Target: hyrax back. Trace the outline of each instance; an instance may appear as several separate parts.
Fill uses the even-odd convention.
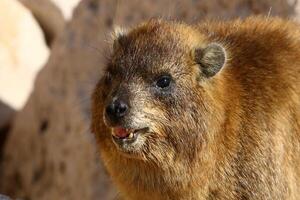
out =
[[[111,57],[108,61],[105,75],[99,82],[93,95],[92,120],[92,130],[96,136],[103,162],[124,199],[218,199],[223,200],[244,199],[263,200],[270,199],[300,200],[300,29],[297,23],[276,18],[253,17],[248,19],[223,22],[209,21],[194,26],[173,22],[153,20],[142,24],[125,33],[116,33]]]

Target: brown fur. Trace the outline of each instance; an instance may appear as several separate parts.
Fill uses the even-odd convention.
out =
[[[99,82],[93,95],[92,118],[92,130],[96,136],[103,161],[113,180],[119,188],[121,195],[124,199],[200,199],[218,199],[222,200],[245,199],[261,200],[272,199],[299,200],[300,196],[300,28],[296,23],[276,18],[253,17],[247,19],[224,22],[210,21],[193,26],[172,22],[157,20],[151,20],[116,38],[114,51],[108,63],[108,74]],[[145,123],[151,127],[150,133],[146,136],[142,147],[129,152],[124,152],[113,144],[109,128],[103,120],[103,110],[114,91],[124,91],[127,90],[132,112],[128,119],[137,121],[135,113],[139,114],[138,123]],[[211,77],[206,77],[199,64],[195,64],[193,50],[203,48],[212,43],[220,44],[226,51],[226,63],[218,73]],[[170,73],[176,82],[170,94],[160,96],[152,92],[151,85],[152,77],[156,77],[161,71]]]

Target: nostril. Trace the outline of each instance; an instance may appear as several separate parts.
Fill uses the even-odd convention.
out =
[[[116,107],[116,114],[119,118],[120,117],[124,116],[127,110],[127,105],[123,102],[119,102],[117,106]]]
[[[114,115],[114,113],[115,107],[113,103],[111,104],[109,104],[106,108],[106,113],[110,116]]]
[[[112,119],[116,119],[124,116],[125,115],[128,108],[127,104],[122,101],[117,100],[113,102],[106,107],[106,112],[108,116]]]

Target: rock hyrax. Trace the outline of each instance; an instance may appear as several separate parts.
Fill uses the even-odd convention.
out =
[[[222,22],[216,21],[209,21],[194,25],[158,20],[151,20],[125,32],[117,32],[114,40],[112,54],[107,63],[105,74],[96,87],[93,95],[92,118],[92,131],[96,136],[102,159],[113,181],[117,186],[123,199],[144,200],[210,199],[229,200],[237,199],[250,200],[300,200],[300,28],[295,22],[287,21],[278,18],[252,17],[247,19]]]

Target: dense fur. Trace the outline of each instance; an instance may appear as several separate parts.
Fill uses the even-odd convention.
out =
[[[114,49],[108,64],[106,75],[99,82],[93,95],[92,118],[92,130],[96,136],[103,161],[113,180],[119,188],[121,195],[124,199],[173,199],[218,199],[223,200],[244,199],[263,200],[272,199],[299,200],[300,196],[300,28],[296,23],[275,18],[254,17],[249,19],[223,22],[210,21],[193,26],[172,22],[152,20],[134,28],[123,35],[119,33],[114,42]],[[121,125],[127,127],[139,127],[148,125],[149,133],[141,137],[136,145],[126,149],[118,148],[112,141],[110,128],[103,118],[104,107],[114,94],[124,95],[130,103],[130,112]],[[223,58],[222,49],[215,49],[221,55],[205,57],[218,59],[207,61],[212,67],[219,66],[207,75],[201,64],[198,49],[204,49],[213,44],[217,44],[225,50],[225,65],[217,60]],[[173,80],[170,90],[166,92],[158,92],[153,85],[154,78],[165,73],[171,74]]]

